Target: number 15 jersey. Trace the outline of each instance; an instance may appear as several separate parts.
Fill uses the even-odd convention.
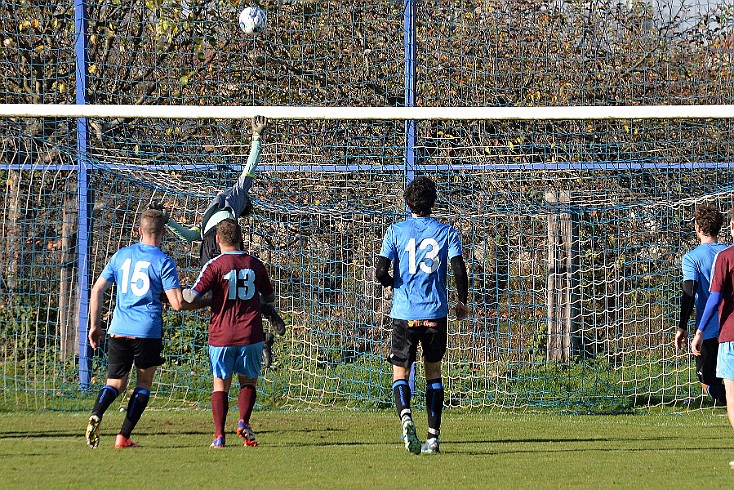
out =
[[[264,265],[260,260],[242,251],[235,252],[225,252],[207,262],[204,266],[199,276],[191,289],[200,295],[212,291],[211,316],[208,345],[220,347],[248,345],[264,341],[261,311],[260,294],[267,296],[273,294],[273,288]]]
[[[402,320],[424,320],[441,318],[448,315],[447,288],[447,265],[451,258],[463,254],[458,232],[453,228],[430,217],[414,217],[390,226],[384,237],[380,254],[393,262],[393,299],[390,317]]]
[[[179,280],[175,264],[171,258],[157,247],[141,243],[137,243],[121,249],[114,254],[100,275],[104,280],[117,284],[116,303],[109,331],[111,335],[128,336],[139,338],[162,338],[162,309],[161,294],[167,290],[179,288]]]

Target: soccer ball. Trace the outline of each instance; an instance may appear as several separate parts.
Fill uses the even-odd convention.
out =
[[[239,25],[243,32],[248,35],[255,35],[264,31],[266,27],[266,14],[264,10],[256,6],[247,7],[240,12],[239,21]]]

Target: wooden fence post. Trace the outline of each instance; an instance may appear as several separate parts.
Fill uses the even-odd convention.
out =
[[[78,294],[76,266],[77,258],[76,250],[77,242],[77,217],[78,213],[77,199],[75,194],[67,194],[63,209],[63,218],[61,236],[61,264],[59,294],[58,324],[60,331],[60,354],[61,360],[66,360],[78,353]]]
[[[547,191],[544,199],[551,205],[552,211],[548,214],[547,253],[547,345],[546,358],[547,362],[567,362],[578,352],[578,280],[577,276],[578,266],[578,225],[575,219],[575,214],[571,210],[571,197],[569,191]]]

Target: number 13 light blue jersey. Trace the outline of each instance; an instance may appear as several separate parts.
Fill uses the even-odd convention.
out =
[[[162,309],[161,294],[166,290],[180,287],[176,267],[172,259],[158,248],[147,244],[139,243],[121,249],[113,255],[101,274],[102,278],[117,285],[116,296],[116,304],[109,330],[109,334],[142,338],[162,338]]]
[[[422,320],[442,318],[448,314],[447,289],[447,265],[451,258],[463,254],[457,230],[428,216],[408,219],[390,226],[384,237],[380,255],[392,261],[394,278],[392,307],[390,316],[395,319],[408,320]]]

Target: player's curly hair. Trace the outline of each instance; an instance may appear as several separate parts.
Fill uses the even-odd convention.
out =
[[[697,206],[694,213],[695,223],[700,227],[702,234],[713,237],[717,237],[723,225],[724,217],[715,204],[708,203]]]
[[[242,230],[239,224],[235,219],[227,218],[217,224],[217,231],[216,233],[222,243],[231,246],[241,244],[242,240]]]
[[[435,182],[428,177],[423,176],[415,179],[407,186],[404,192],[405,201],[411,212],[419,216],[429,216],[437,198],[436,187]]]

